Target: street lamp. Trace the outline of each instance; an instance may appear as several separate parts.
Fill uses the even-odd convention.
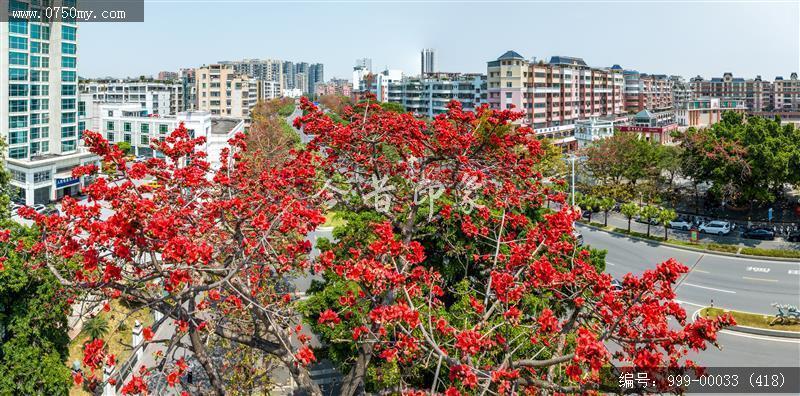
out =
[[[578,160],[584,160],[588,157],[582,156],[578,156],[572,153],[565,159],[571,162],[571,204],[574,208],[575,204],[575,162]]]

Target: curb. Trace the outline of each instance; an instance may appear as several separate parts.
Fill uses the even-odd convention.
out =
[[[763,256],[758,256],[709,250],[673,244],[655,240],[640,237],[609,230],[582,222],[577,222],[575,223],[596,230],[619,236],[636,240],[679,249],[701,253],[723,256],[743,258],[751,259],[755,260],[772,261],[800,262],[800,259],[794,258]]]
[[[724,330],[741,333],[765,336],[780,338],[800,339],[800,332],[795,332],[757,328],[746,326],[735,325],[733,326],[725,327]],[[692,320],[695,321],[699,316],[699,314],[702,309],[697,309],[692,316]]]

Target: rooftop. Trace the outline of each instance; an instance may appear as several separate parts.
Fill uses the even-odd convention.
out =
[[[524,57],[518,53],[512,50],[509,50],[499,57],[498,60],[513,59],[524,59]]]
[[[211,133],[221,135],[227,135],[233,130],[243,123],[243,120],[234,118],[212,118],[211,123]]]
[[[584,66],[588,66],[585,61],[581,58],[566,56],[552,56],[549,62],[551,64],[564,64]]]

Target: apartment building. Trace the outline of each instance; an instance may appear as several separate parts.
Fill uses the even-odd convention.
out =
[[[637,113],[643,110],[648,109],[652,111],[670,109],[673,107],[673,82],[667,75],[657,75],[641,73],[635,70],[624,70],[623,75],[625,87],[624,103],[626,112],[631,113]],[[616,64],[614,68],[620,68]]]
[[[470,73],[429,73],[424,76],[403,78],[400,82],[389,86],[388,101],[401,104],[408,111],[421,116],[431,117],[448,112],[447,105],[454,100],[460,101],[464,110],[474,110],[485,101],[485,94],[486,76],[482,74]]]
[[[388,102],[392,101],[397,102],[401,100],[401,90],[398,85],[402,83],[403,75],[403,71],[396,69],[386,69],[383,72],[376,74],[370,85],[370,92],[376,96],[376,100],[380,102]]]
[[[774,91],[773,84],[768,81],[763,81],[759,75],[754,79],[746,79],[732,76],[732,73],[724,73],[722,77],[717,77],[706,80],[699,76],[692,78],[689,83],[693,93],[693,98],[705,98],[707,97],[740,101],[750,110],[755,111],[767,111],[772,110],[775,106]]]
[[[325,83],[317,83],[315,88],[315,92],[317,96],[332,95],[338,95],[348,97],[352,95],[353,85],[348,80],[342,79],[338,79],[334,78]]]
[[[47,203],[67,195],[76,195],[81,187],[91,182],[89,178],[72,178],[71,170],[78,166],[96,162],[98,158],[82,147],[81,140],[84,123],[79,117],[78,94],[77,23],[67,22],[11,21],[0,23],[0,121],[0,136],[8,143],[5,152],[5,166],[11,176],[11,198],[29,205]],[[11,4],[16,9],[41,9],[38,2],[18,1]],[[54,1],[52,5],[60,6],[70,2]]]
[[[151,114],[168,115],[188,110],[186,99],[184,92],[185,86],[181,81],[168,82],[131,80],[98,80],[80,83],[80,90],[82,94],[90,94],[94,102],[103,103],[139,103]]]
[[[782,76],[777,76],[773,84],[773,94],[774,96],[773,109],[777,111],[790,111],[795,112],[800,111],[800,81],[797,73],[791,73],[790,78],[785,80]]]
[[[198,110],[208,112],[213,116],[225,116],[243,118],[248,118],[250,110],[256,103],[258,99],[258,82],[245,75],[237,73],[231,65],[213,64],[199,68],[196,72],[196,82],[198,102]]]
[[[222,61],[218,64],[226,65],[230,65],[236,73],[249,76],[250,78],[267,81],[274,81],[280,83],[283,72],[283,68],[284,62],[279,60],[267,59],[243,59],[245,60],[233,61]]]
[[[157,74],[157,80],[164,81],[169,81],[176,80],[180,77],[179,76],[178,72],[166,71],[162,71]]]
[[[197,148],[208,154],[207,161],[215,168],[220,167],[220,155],[223,148],[228,147],[228,140],[238,133],[244,131],[245,121],[239,118],[223,117],[217,117],[208,112],[182,112],[175,115],[159,117],[148,114],[146,109],[135,103],[126,104],[105,104],[100,106],[97,117],[101,126],[98,131],[110,142],[115,143],[126,142],[131,145],[132,154],[146,158],[164,156],[153,148],[150,143],[155,140],[163,140],[182,123],[193,137],[205,137],[206,141],[203,147]]]
[[[691,89],[687,81],[681,76],[674,75],[669,77],[672,83],[672,103],[674,109],[679,109],[685,107],[686,103],[693,98],[693,94]]]
[[[276,99],[282,97],[281,83],[276,81],[272,81],[258,80],[257,83],[258,90],[256,95],[259,101]]]
[[[675,115],[676,121],[681,130],[690,127],[701,128],[710,126],[717,122],[721,121],[723,113],[727,111],[732,111],[741,113],[745,113],[748,109],[745,101],[740,99],[724,99],[718,98],[707,97],[703,98],[696,98],[687,102],[684,107],[676,110]]]
[[[521,123],[532,126],[537,133],[560,138],[572,136],[575,121],[591,117],[606,117],[624,114],[624,82],[622,68],[598,68],[590,67],[580,58],[561,56],[554,56],[546,63],[542,61],[531,62],[515,51],[508,51],[497,59],[487,63],[487,101],[490,107],[497,109],[517,108],[525,113]]]

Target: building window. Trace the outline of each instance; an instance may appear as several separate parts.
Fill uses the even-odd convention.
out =
[[[76,58],[74,57],[68,57],[64,56],[66,57],[62,57],[62,67],[67,68],[75,68],[76,66]]]
[[[10,131],[9,134],[9,144],[18,144],[27,143],[27,131]]]
[[[61,151],[64,152],[68,152],[76,150],[77,145],[75,140],[70,140],[68,141],[62,141],[61,146]]]
[[[76,44],[70,43],[62,42],[62,53],[65,54],[72,55],[76,54]]]
[[[9,169],[9,171],[11,175],[13,180],[23,183],[26,183],[26,176],[24,172],[13,169]]]
[[[61,94],[63,96],[75,96],[76,94],[76,85],[62,85]]]
[[[125,142],[131,144],[132,142],[132,135],[130,134],[124,134],[123,139]]]
[[[9,68],[9,80],[14,81],[27,81],[28,79],[28,73],[27,69]]]
[[[131,132],[132,128],[132,124],[129,122],[124,122],[123,125],[123,131],[126,132]]]
[[[67,26],[62,26],[62,39],[65,40],[75,41],[76,39],[76,29],[75,27]]]
[[[8,117],[9,121],[9,128],[23,128],[28,126],[28,119],[27,115],[21,115],[19,116],[10,116]]]
[[[106,130],[111,131],[115,130],[114,129],[114,122],[112,121],[107,121],[106,126]]]
[[[23,159],[27,157],[27,152],[28,148],[26,147],[12,147],[10,148],[9,149],[9,158],[14,159]]]
[[[140,132],[143,133],[149,133],[149,124],[143,123],[140,127]]]
[[[9,103],[9,111],[13,113],[14,112],[26,112],[28,107],[28,101],[26,100],[10,100]]]
[[[140,145],[147,146],[150,144],[150,141],[148,136],[146,135],[140,135]]]
[[[74,71],[62,71],[61,74],[63,83],[64,82],[75,82],[76,80],[76,72]]]
[[[9,63],[12,65],[27,65],[28,63],[28,55],[24,53],[14,52],[9,52]]]
[[[75,99],[62,99],[61,102],[61,109],[64,110],[73,110],[75,109],[76,101]]]
[[[26,38],[22,37],[10,36],[9,39],[9,45],[10,49],[27,50],[28,48],[28,41]]]
[[[27,34],[28,32],[27,25],[28,27],[27,22],[23,21],[18,21],[14,22],[9,22],[9,32],[12,33],[23,34]]]
[[[64,138],[72,138],[76,137],[76,127],[74,126],[65,126],[67,127],[62,127],[61,132],[61,137]]]
[[[164,134],[168,132],[168,125],[166,124],[159,124],[159,132],[163,134]]]
[[[51,173],[49,170],[47,171],[34,172],[34,183],[39,183],[49,181],[51,180]]]

